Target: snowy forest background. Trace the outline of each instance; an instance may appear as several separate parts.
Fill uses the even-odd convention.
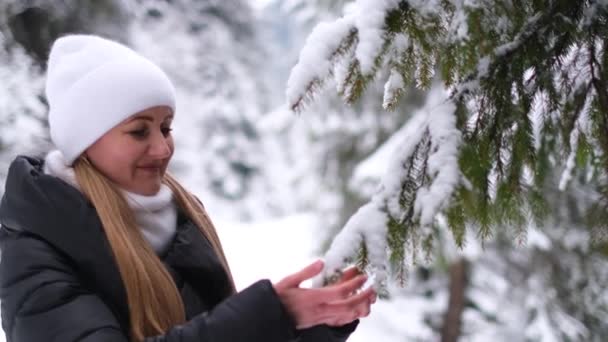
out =
[[[43,96],[44,62],[52,39],[69,32],[94,33],[121,40],[160,65],[170,76],[178,89],[178,108],[175,124],[176,153],[170,169],[203,199],[218,227],[240,288],[261,277],[280,278],[326,252],[332,241],[359,208],[369,202],[390,166],[397,144],[407,135],[418,135],[415,124],[421,113],[434,112],[446,94],[432,79],[433,65],[417,69],[411,81],[395,76],[389,65],[376,66],[360,57],[361,66],[379,73],[350,104],[343,103],[344,85],[330,78],[308,104],[296,113],[291,109],[299,84],[295,64],[319,57],[338,31],[325,30],[326,37],[309,37],[319,22],[335,22],[344,15],[362,9],[371,22],[391,3],[409,3],[404,1],[292,0],[80,0],[47,1],[0,0],[0,174],[2,186],[7,167],[16,154],[39,154],[48,149],[45,100]],[[549,185],[539,195],[549,201],[544,220],[495,220],[491,233],[468,227],[457,235],[446,222],[450,217],[435,215],[433,246],[420,251],[409,241],[400,241],[405,249],[400,259],[403,264],[388,275],[386,298],[379,301],[349,341],[601,341],[608,335],[608,245],[596,239],[585,210],[601,199],[586,174],[571,165],[586,156],[569,153],[578,147],[569,145],[546,178]],[[408,2],[422,14],[449,2],[455,6],[525,6],[526,1],[415,1]],[[588,21],[606,9],[604,1],[584,1]],[[474,38],[474,28],[454,27],[459,39]],[[402,87],[399,101],[386,94],[395,89]],[[309,64],[302,76],[316,72],[318,65]],[[535,8],[561,1],[533,1]],[[346,74],[344,67],[336,66],[332,75]],[[420,14],[420,27],[433,26]],[[571,126],[584,126],[584,120],[576,121]],[[433,127],[446,123],[441,116]],[[501,20],[496,25],[510,27]]]

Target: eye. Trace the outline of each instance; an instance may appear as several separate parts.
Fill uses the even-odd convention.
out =
[[[138,139],[140,139],[144,138],[148,135],[148,131],[147,128],[143,128],[135,130],[129,132],[132,136]]]
[[[169,127],[163,127],[165,128],[161,128],[161,131],[164,137],[166,137],[170,135],[173,129]]]

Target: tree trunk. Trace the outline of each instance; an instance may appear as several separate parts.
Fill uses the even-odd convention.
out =
[[[450,292],[448,306],[441,332],[441,342],[456,342],[460,335],[461,330],[462,314],[464,310],[466,300],[465,293],[468,281],[467,272],[468,265],[466,259],[460,259],[450,265],[449,270],[450,275],[449,294]]]

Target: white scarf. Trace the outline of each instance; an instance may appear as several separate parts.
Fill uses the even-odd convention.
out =
[[[177,209],[170,188],[163,183],[158,193],[151,196],[146,196],[133,193],[125,190],[121,190],[131,208],[134,212],[136,221],[144,236],[158,255],[162,254],[167,250],[175,235],[177,226]],[[44,173],[60,178],[80,190],[79,186],[76,179],[74,169],[65,163],[62,153],[58,150],[54,150],[49,152],[45,159],[44,168]]]

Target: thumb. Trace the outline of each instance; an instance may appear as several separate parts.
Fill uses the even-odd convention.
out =
[[[322,271],[324,264],[322,260],[318,260],[307,266],[301,270],[285,278],[281,281],[281,285],[288,288],[294,287],[298,287],[302,282],[313,277],[317,275]]]

